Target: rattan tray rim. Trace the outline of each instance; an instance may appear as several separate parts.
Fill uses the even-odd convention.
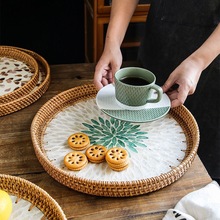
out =
[[[14,47],[6,46],[0,46],[0,54],[7,57],[14,58],[16,59],[27,63],[34,68],[34,72],[32,78],[24,85],[20,87],[14,91],[8,93],[1,96],[0,97],[0,103],[7,103],[11,101],[21,97],[29,93],[36,85],[38,81],[39,77],[39,70],[37,62],[32,56],[28,54],[23,51],[19,50]],[[17,58],[18,56],[19,58],[19,59]]]
[[[22,48],[6,46],[3,47],[6,47],[15,48],[15,49],[23,51],[27,53],[31,56],[36,59],[36,61],[42,63],[40,64],[44,66],[46,76],[43,82],[33,91],[33,90],[29,93],[21,97],[6,103],[0,104],[0,116],[2,116],[7,115],[20,110],[30,105],[39,99],[47,90],[49,86],[51,78],[50,69],[50,67],[46,60],[40,55],[37,53],[33,51]]]
[[[20,198],[28,201],[37,207],[47,218],[48,219],[56,219],[65,220],[67,219],[62,209],[59,205],[56,200],[51,197],[47,192],[35,184],[27,180],[20,177],[10,175],[6,174],[0,174],[0,189],[1,189],[7,192],[12,195],[17,196],[20,200]],[[31,192],[32,198],[28,192],[29,189],[31,189]],[[45,206],[45,202],[47,202],[48,207],[43,207]],[[38,198],[37,199],[36,201],[36,197],[38,196],[43,196]]]
[[[93,84],[87,84],[80,86],[62,92],[51,99],[44,104],[39,110],[35,116],[32,122],[31,127],[31,134],[33,146],[37,157],[40,162],[46,171],[54,178],[59,182],[73,189],[81,192],[99,196],[123,197],[132,196],[143,194],[157,190],[169,185],[174,182],[182,176],[188,169],[191,165],[197,153],[199,142],[199,129],[197,123],[190,112],[185,106],[181,106],[170,110],[169,114],[173,116],[178,115],[178,111],[182,110],[186,112],[192,121],[193,125],[195,128],[194,136],[195,140],[192,149],[190,150],[190,154],[186,156],[179,166],[172,168],[172,170],[166,173],[161,174],[161,175],[149,178],[140,180],[126,181],[105,181],[89,180],[85,178],[80,177],[71,175],[59,168],[55,166],[50,162],[46,156],[43,151],[42,146],[38,145],[36,129],[35,127],[39,120],[45,124],[40,125],[40,127],[45,129],[47,123],[58,113],[64,108],[67,107],[76,102],[77,101],[66,101],[66,103],[59,103],[59,107],[52,114],[48,113],[50,118],[46,123],[44,119],[40,118],[48,111],[46,107],[51,106],[61,100],[63,96],[70,96],[70,93],[74,93],[78,89],[87,89],[88,93],[87,95],[81,95],[82,97],[86,96],[87,98],[94,97],[97,92],[95,89]],[[148,188],[149,184],[153,187],[150,189]],[[122,191],[126,188],[129,191]]]

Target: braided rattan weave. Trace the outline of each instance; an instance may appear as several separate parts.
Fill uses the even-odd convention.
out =
[[[50,68],[47,62],[43,57],[36,53],[32,51],[25,49],[21,48],[17,48],[6,46],[2,46],[2,48],[10,48],[18,50],[25,53],[35,59],[38,65],[40,74],[42,71],[45,75],[45,78],[42,83],[38,85],[36,84],[34,89],[27,94],[20,97],[14,100],[1,104],[0,102],[0,116],[3,116],[15,112],[24,108],[28,106],[39,99],[46,91],[48,89],[50,82]],[[38,79],[39,81],[39,76]]]
[[[2,104],[10,102],[19,98],[27,94],[31,91],[33,90],[33,89],[36,85],[39,79],[39,71],[37,62],[33,57],[26,53],[20,50],[14,49],[16,48],[10,47],[0,46],[0,57],[3,57],[12,58],[16,60],[20,61],[26,64],[32,68],[33,74],[32,78],[22,86],[12,92],[10,92],[1,96],[0,97],[0,104]]]
[[[122,197],[134,196],[144,194],[161,189],[162,188],[169,185],[179,179],[188,169],[191,165],[196,155],[199,142],[199,132],[197,124],[194,118],[188,110],[183,106],[176,108],[170,110],[169,114],[177,121],[184,131],[186,137],[187,147],[184,158],[180,165],[171,169],[171,171],[154,177],[135,181],[96,181],[69,175],[63,170],[53,165],[47,157],[45,153],[42,141],[45,129],[52,118],[64,108],[74,104],[83,100],[86,100],[95,97],[97,92],[93,85],[91,84],[77,87],[74,88],[61,93],[50,100],[45,104],[41,108],[33,119],[31,127],[31,132],[32,140],[36,155],[45,170],[55,179],[59,182],[73,189],[81,192],[99,196]]]
[[[46,192],[42,189],[36,185],[26,180],[19,177],[15,177],[10,175],[0,174],[0,189],[1,189],[7,192],[12,195],[17,197],[28,201],[38,208],[44,215],[47,219],[53,219],[66,220],[66,217],[58,203]]]

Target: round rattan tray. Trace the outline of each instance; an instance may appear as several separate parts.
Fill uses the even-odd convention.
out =
[[[98,116],[101,112],[95,104],[90,105],[95,99],[97,92],[93,84],[81,86],[62,92],[43,105],[32,121],[31,130],[32,141],[37,158],[48,173],[50,175],[59,182],[75,190],[85,193],[99,196],[122,197],[134,196],[148,193],[162,188],[169,185],[179,179],[188,169],[191,165],[197,153],[199,141],[199,131],[197,123],[191,113],[183,106],[177,108],[171,109],[167,116],[163,119],[148,123],[144,123],[140,126],[149,130],[154,130],[155,138],[151,137],[152,141],[147,148],[143,148],[143,143],[137,142],[140,146],[140,154],[137,153],[138,146],[131,145],[134,143],[129,142],[130,154],[135,154],[134,159],[148,149],[148,153],[154,152],[156,156],[151,158],[145,155],[143,159],[147,164],[149,160],[156,159],[156,162],[147,165],[148,171],[154,170],[160,161],[160,150],[157,150],[156,146],[153,147],[149,146],[160,140],[157,136],[161,133],[165,134],[161,150],[166,146],[168,150],[164,151],[166,158],[180,145],[180,155],[172,161],[168,161],[171,165],[167,166],[168,170],[160,172],[158,174],[149,176],[145,171],[145,167],[141,168],[142,164],[137,164],[136,169],[131,175],[131,179],[127,179],[126,171],[114,173],[108,169],[105,165],[91,165],[87,173],[81,173],[85,176],[80,176],[80,172],[75,172],[71,173],[62,166],[62,154],[67,148],[64,140],[55,139],[61,134],[68,137],[69,133],[65,134],[65,130],[69,122],[70,126],[69,132],[73,132],[76,125],[82,120],[81,124],[86,125],[87,128],[95,130],[93,134],[98,135],[103,128],[108,129],[114,133],[124,125],[124,132],[130,132],[131,141],[135,141],[131,133],[131,128],[140,139],[146,132],[140,132],[138,129],[139,124],[125,123],[107,117],[105,124],[105,114]],[[52,127],[50,131],[48,129],[60,114],[61,114],[57,127]],[[178,133],[174,135],[169,131],[169,127],[179,127]],[[53,152],[57,144],[58,151],[54,158],[48,157],[49,153]],[[92,127],[89,123],[89,114],[93,114],[98,119],[91,119]],[[52,138],[45,140],[45,136],[54,131],[58,133],[52,134]],[[141,159],[136,159],[130,167],[135,166],[134,162],[137,163],[142,163]],[[95,178],[106,168],[105,174],[97,179]],[[143,172],[143,176],[134,179],[133,176],[138,175],[139,172]],[[119,143],[122,143],[125,139],[126,133],[123,134]],[[52,142],[52,150],[47,148],[48,142]],[[176,136],[172,143],[168,140],[166,134],[171,139]],[[115,144],[115,135],[110,141]],[[163,121],[168,121],[169,124],[163,125]],[[115,128],[110,128],[111,123],[114,124]],[[77,112],[70,113],[77,107]],[[62,126],[62,120],[66,119]],[[186,146],[182,149],[181,145]],[[104,126],[101,129],[99,125]],[[106,130],[102,134],[106,134]],[[64,144],[56,142],[64,142]],[[100,170],[97,166],[101,166]],[[155,129],[155,124],[158,124]],[[87,113],[83,111],[86,109]],[[167,145],[164,141],[167,141]]]
[[[32,91],[31,91],[27,94],[20,97],[14,100],[4,103],[0,104],[0,116],[2,116],[7,115],[22,109],[28,106],[39,99],[47,90],[49,86],[51,77],[50,74],[50,68],[46,60],[41,56],[35,52],[26,49],[7,46],[1,46],[5,48],[15,49],[25,53],[35,59],[38,65],[39,71],[39,76],[38,81]]]
[[[25,200],[29,202],[36,207],[41,211],[45,218],[43,219],[53,219],[66,220],[65,213],[64,215],[63,211],[57,202],[45,191],[36,185],[26,180],[19,177],[12,176],[10,175],[0,174],[0,189],[5,191],[9,193],[9,195],[15,196],[19,199]],[[22,216],[21,215],[19,219],[25,219],[27,218],[22,218]],[[15,212],[20,212],[17,210],[12,210]]]
[[[4,104],[17,99],[27,94],[34,89],[39,79],[39,71],[37,61],[33,57],[26,53],[20,50],[10,47],[0,46],[1,69],[0,72],[1,83],[0,84],[2,93],[0,97],[0,104]],[[13,84],[18,85],[14,88],[10,88]],[[23,76],[22,76],[21,72],[24,71]],[[28,74],[29,79],[26,79]]]

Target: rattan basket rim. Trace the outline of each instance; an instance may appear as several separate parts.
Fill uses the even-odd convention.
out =
[[[17,197],[28,201],[34,205],[39,209],[40,209],[45,216],[49,219],[56,219],[65,220],[67,219],[62,209],[59,205],[56,200],[51,197],[47,192],[35,184],[27,180],[20,177],[4,174],[0,174],[0,189],[1,189],[7,192],[12,195],[17,196]],[[30,195],[29,190],[31,190],[31,194]],[[45,206],[45,203],[47,203],[47,206]]]
[[[31,128],[31,135],[34,149],[37,157],[44,168],[49,174],[59,182],[78,191],[94,195],[103,196],[123,197],[128,196],[133,196],[143,194],[157,190],[171,184],[182,176],[188,169],[191,165],[197,153],[199,142],[199,129],[197,123],[192,115],[184,105],[170,110],[169,114],[176,118],[181,117],[179,112],[182,111],[189,117],[194,130],[192,136],[193,134],[194,141],[189,153],[180,164],[180,165],[174,168],[170,171],[162,174],[158,176],[140,180],[126,181],[102,181],[90,180],[75,176],[71,176],[61,169],[53,165],[44,154],[41,144],[38,139],[42,134],[44,129],[52,118],[64,108],[74,103],[79,101],[83,98],[94,98],[97,92],[93,84],[88,84],[76,87],[60,93],[44,104],[39,110],[32,121]],[[75,101],[71,101],[64,97],[70,97],[80,91],[79,97]],[[127,194],[122,192],[125,187],[129,188]],[[48,107],[52,109],[52,112],[48,112]],[[152,188],[147,188],[150,184]],[[53,109],[54,104],[57,108]],[[136,187],[140,190],[135,191]],[[85,93],[81,92],[85,89]],[[45,114],[47,119],[44,118]]]
[[[14,49],[20,50],[25,52],[34,58],[38,63],[44,67],[46,76],[43,82],[33,91],[21,97],[6,103],[0,104],[0,116],[2,116],[7,115],[20,110],[30,105],[34,102],[38,100],[47,90],[49,86],[51,77],[50,71],[50,67],[48,63],[42,56],[37,53],[33,51],[22,48],[6,46],[3,47],[5,47],[16,48]]]
[[[38,81],[39,77],[39,69],[37,61],[30,55],[23,51],[19,50],[14,47],[6,46],[0,46],[0,56],[10,57],[28,64],[29,65],[34,69],[34,72],[32,78],[24,85],[12,92],[10,92],[1,96],[0,97],[0,103],[6,103],[21,97],[29,93],[36,85]]]

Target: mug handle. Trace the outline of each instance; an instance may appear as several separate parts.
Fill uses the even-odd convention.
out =
[[[153,85],[152,85],[150,89],[155,90],[157,94],[157,97],[155,99],[151,99],[147,100],[147,103],[156,103],[160,101],[162,99],[163,91],[161,87],[155,84]]]

